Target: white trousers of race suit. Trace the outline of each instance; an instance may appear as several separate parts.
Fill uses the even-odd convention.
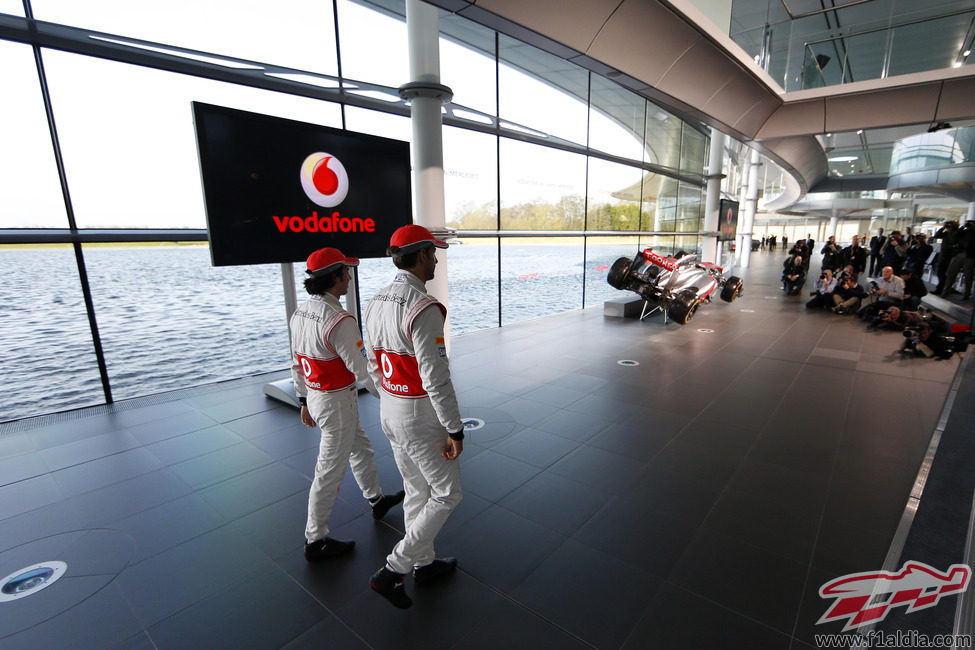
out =
[[[405,535],[386,558],[390,569],[398,573],[409,573],[414,567],[425,566],[435,560],[434,539],[462,497],[458,459],[447,461],[442,455],[448,434],[440,422],[429,399],[405,399],[393,397],[381,392],[381,426],[390,441],[396,463],[403,479],[405,497],[403,502]]]
[[[335,503],[347,466],[351,465],[353,475],[365,498],[369,499],[381,496],[382,492],[370,442],[360,423],[358,408],[358,390],[353,386],[345,390],[329,393],[309,391],[307,398],[309,413],[322,430],[318,458],[308,500],[308,513],[305,536],[309,543],[325,538],[329,531],[328,521]]]

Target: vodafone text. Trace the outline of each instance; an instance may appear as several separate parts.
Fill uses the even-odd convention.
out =
[[[294,232],[375,232],[375,221],[371,218],[362,219],[357,217],[353,218],[341,217],[338,211],[333,212],[330,216],[319,217],[317,211],[313,211],[311,216],[304,218],[296,216],[271,216],[278,230],[283,233],[287,230]]]

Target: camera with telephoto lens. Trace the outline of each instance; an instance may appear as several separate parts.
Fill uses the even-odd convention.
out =
[[[915,339],[920,337],[920,332],[915,329],[906,329],[902,332],[904,337],[910,339]]]

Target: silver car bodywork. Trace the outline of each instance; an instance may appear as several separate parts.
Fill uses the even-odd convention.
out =
[[[658,254],[648,248],[638,253],[633,259],[620,258],[611,266],[607,278],[608,283],[618,289],[632,291],[664,310],[669,318],[681,324],[685,324],[690,321],[700,304],[710,302],[715,292],[720,288],[720,297],[727,302],[731,302],[741,295],[743,286],[742,280],[735,276],[724,277],[722,268],[711,263],[698,262],[696,255],[678,254],[672,257]]]

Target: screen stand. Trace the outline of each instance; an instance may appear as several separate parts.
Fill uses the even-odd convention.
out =
[[[268,396],[300,410],[300,404],[295,396],[293,380],[289,377],[277,381],[268,383],[263,386],[263,392]],[[291,316],[297,308],[297,300],[295,286],[294,268],[292,263],[282,263],[281,268],[286,314],[286,323],[290,324]]]

